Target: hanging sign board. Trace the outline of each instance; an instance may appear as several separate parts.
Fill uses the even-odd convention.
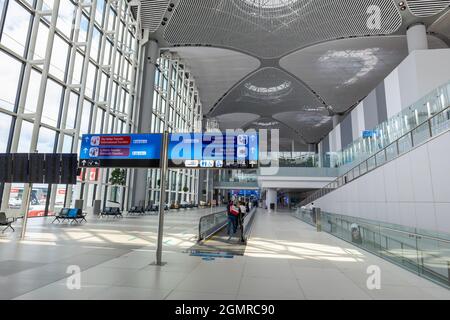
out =
[[[162,143],[162,134],[90,134],[88,135],[83,135],[81,145],[79,166],[86,168],[160,168],[160,162]]]
[[[256,169],[258,165],[259,144],[257,132],[253,133],[241,134],[235,133],[231,134],[227,133],[178,133],[169,135],[168,158],[170,168],[205,169]]]

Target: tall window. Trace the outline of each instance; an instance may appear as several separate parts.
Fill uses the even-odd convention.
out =
[[[201,106],[198,97],[198,91],[195,85],[195,81],[180,61],[164,54],[158,60],[158,66],[155,76],[155,84],[153,102],[153,110],[151,122],[151,130],[155,133],[162,132],[166,129],[170,132],[200,132],[202,115],[201,112]],[[198,170],[174,170],[169,172],[166,191],[168,204],[182,202],[180,201],[194,202],[198,201],[197,193],[198,179]],[[159,200],[160,189],[158,181],[159,177],[159,170],[149,170],[149,183],[148,187],[149,191],[149,200],[155,202]]]
[[[133,16],[126,0],[113,1],[99,0],[43,0],[42,8],[36,7],[39,1],[25,0],[0,0],[0,34],[0,136],[0,152],[69,152],[77,152],[81,134],[90,132],[103,133],[126,133],[134,129],[136,120],[126,112],[133,110],[136,94],[133,90],[136,86],[139,43]],[[93,196],[93,184],[101,184],[102,181],[81,180],[77,187],[53,186],[50,195],[47,195],[48,185],[36,185],[33,193],[46,195],[35,200],[33,206],[43,206],[48,202],[53,212],[65,205],[66,191],[81,196],[85,193]],[[4,193],[0,195],[3,207],[17,206],[23,186],[4,185]],[[49,15],[39,15],[48,10],[53,12]],[[121,119],[117,118],[117,111],[121,111]],[[69,199],[76,197],[69,193]]]

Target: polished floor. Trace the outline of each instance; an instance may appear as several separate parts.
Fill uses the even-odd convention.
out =
[[[215,259],[190,256],[186,251],[195,243],[199,218],[211,210],[174,211],[166,215],[164,246],[164,260],[168,264],[162,268],[150,265],[154,261],[157,224],[157,217],[139,217],[120,220],[100,220],[93,218],[85,225],[51,225],[51,219],[31,219],[26,241],[19,242],[16,238],[21,231],[0,236],[0,299],[184,299],[193,300],[208,299],[424,299],[450,299],[450,291],[357,248],[326,233],[318,233],[311,227],[284,213],[269,213],[259,210],[244,256]],[[381,290],[371,290],[367,288],[367,267],[376,265],[381,269]],[[80,290],[70,290],[73,279],[68,272],[72,266],[80,267]]]

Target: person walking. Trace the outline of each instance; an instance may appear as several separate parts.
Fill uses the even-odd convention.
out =
[[[240,211],[238,207],[234,205],[234,204],[231,200],[227,207],[228,219],[228,227],[227,232],[229,237],[228,240],[231,240],[233,235],[236,233],[237,229],[237,220],[239,215],[239,211]]]

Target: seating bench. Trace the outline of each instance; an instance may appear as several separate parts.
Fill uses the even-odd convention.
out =
[[[5,226],[7,227],[2,230],[2,235],[9,227],[14,233],[15,229],[14,229],[11,224],[15,221],[8,218],[7,217],[5,212],[0,212],[0,226]]]
[[[85,218],[87,214],[83,213],[81,209],[62,208],[59,214],[55,216],[54,220],[51,222],[53,223],[58,220],[58,223],[63,222],[66,220],[70,221],[72,223],[76,222],[77,223],[87,222],[86,218]]]
[[[145,210],[143,206],[136,206],[132,207],[128,212],[128,215],[132,214],[136,214],[141,215],[145,214]]]
[[[105,207],[103,211],[100,213],[100,217],[107,216],[112,216],[115,218],[123,218],[122,211],[121,213],[120,208],[116,207]]]

